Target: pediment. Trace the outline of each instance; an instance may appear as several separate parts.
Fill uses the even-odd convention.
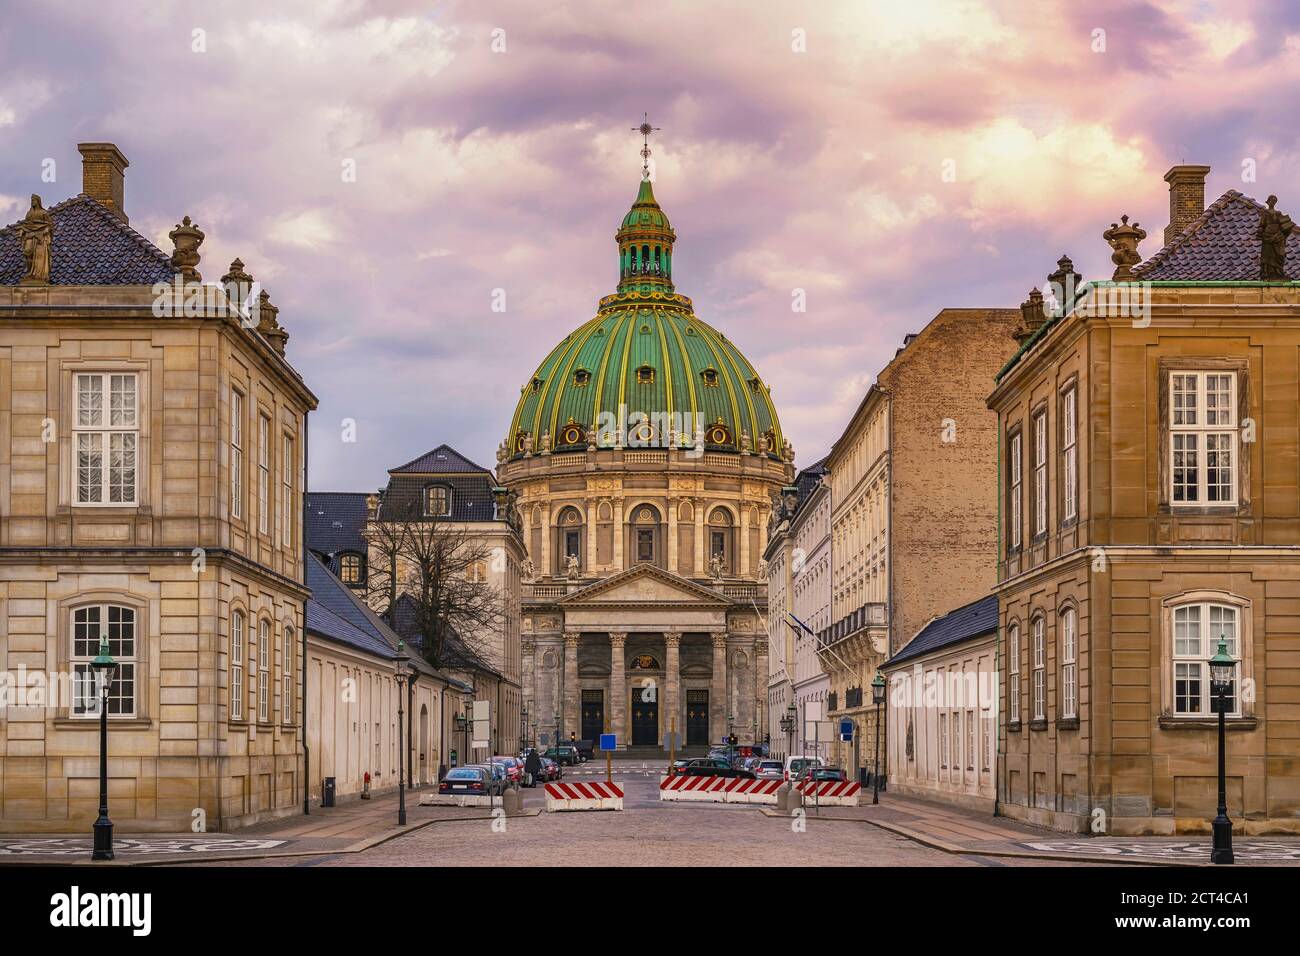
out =
[[[645,605],[690,606],[704,608],[722,608],[736,603],[719,592],[650,565],[640,565],[572,593],[556,602],[562,607],[620,605],[632,604]]]

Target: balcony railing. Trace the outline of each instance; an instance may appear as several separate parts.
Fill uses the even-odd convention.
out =
[[[888,605],[883,602],[871,602],[861,606],[819,633],[819,639],[824,646],[846,639],[869,628],[883,628],[888,626]]]

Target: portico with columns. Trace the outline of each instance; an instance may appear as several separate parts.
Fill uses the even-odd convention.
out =
[[[602,732],[615,732],[620,748],[660,748],[667,732],[674,729],[688,748],[706,748],[733,732],[743,744],[761,741],[767,731],[763,704],[766,640],[754,603],[739,601],[715,589],[648,565],[641,565],[602,581],[577,588],[525,617],[535,663],[526,674],[536,732],[553,739],[558,714],[562,739],[594,740]]]

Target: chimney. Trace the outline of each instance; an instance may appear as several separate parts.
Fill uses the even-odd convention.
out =
[[[83,180],[82,193],[96,200],[118,216],[125,223],[129,221],[124,209],[124,170],[130,164],[113,143],[82,143],[77,146],[83,158]]]
[[[1203,213],[1205,208],[1205,179],[1211,167],[1204,165],[1178,165],[1171,168],[1164,176],[1164,180],[1170,184],[1170,221],[1163,234],[1164,245],[1168,244]]]

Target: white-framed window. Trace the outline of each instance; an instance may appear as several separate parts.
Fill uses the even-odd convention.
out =
[[[1237,473],[1236,452],[1237,440],[1236,373],[1229,371],[1188,371],[1171,373],[1169,377],[1170,401],[1170,501],[1173,506],[1204,505],[1235,505],[1237,501]]]
[[[270,680],[271,674],[270,649],[271,645],[270,638],[271,626],[269,620],[263,618],[259,624],[257,669],[258,673],[257,700],[258,721],[264,723],[270,721]]]
[[[75,608],[72,612],[72,644],[70,658],[73,686],[71,713],[76,717],[100,717],[100,691],[91,662],[98,655],[102,638],[107,637],[109,653],[117,664],[109,688],[107,711],[110,717],[135,717],[137,712],[137,689],[136,678],[137,654],[136,613],[133,608],[112,604],[96,604]]]
[[[244,395],[232,388],[230,408],[230,459],[231,517],[237,519],[242,517],[243,486],[242,482],[243,472],[243,437]]]
[[[1021,718],[1020,701],[1020,637],[1019,626],[1017,622],[1012,622],[1008,628],[1008,720],[1012,723],[1019,723]]]
[[[269,495],[270,467],[269,463],[270,451],[270,418],[260,413],[258,419],[258,497],[259,533],[270,534]]]
[[[1009,444],[1009,465],[1010,487],[1008,511],[1010,545],[1013,550],[1021,548],[1022,539],[1023,507],[1022,434],[1018,432],[1011,437]]]
[[[283,629],[283,655],[281,671],[282,686],[281,690],[282,696],[281,706],[282,722],[286,724],[293,724],[294,705],[293,665],[295,652],[294,641],[294,630],[292,626],[286,625]]]
[[[76,407],[73,440],[77,458],[74,495],[74,502],[79,505],[136,505],[138,494],[137,480],[139,436],[138,381],[135,373],[77,373],[75,377]]]
[[[285,548],[291,547],[293,539],[292,531],[294,522],[293,491],[294,486],[293,482],[295,470],[294,440],[286,434],[283,438],[282,497],[281,509],[282,543]]]
[[[1241,702],[1236,690],[1240,683],[1240,658],[1239,649],[1240,615],[1238,607],[1212,602],[1196,602],[1173,607],[1173,691],[1175,715],[1192,717],[1215,715],[1208,660],[1217,653],[1220,637],[1226,640],[1227,652],[1237,660],[1236,673],[1225,699],[1227,716],[1241,716]]]
[[[426,489],[426,514],[430,516],[448,516],[451,512],[451,491],[447,486],[435,485]]]
[[[1062,418],[1062,484],[1063,490],[1062,519],[1067,522],[1077,517],[1078,511],[1078,457],[1077,446],[1076,387],[1072,385],[1063,393],[1061,410]]]
[[[1032,622],[1032,720],[1045,720],[1045,665],[1046,661],[1045,642],[1045,617],[1039,616]]]
[[[947,768],[949,765],[949,747],[948,724],[948,716],[945,712],[938,715],[939,725],[939,736],[941,768]]]
[[[966,729],[966,760],[967,770],[974,772],[976,759],[976,732],[975,711],[967,710],[965,715]]]
[[[987,716],[982,718],[984,726],[983,737],[983,756],[982,773],[991,773],[993,763],[993,751],[995,727],[995,722],[992,716]]]
[[[244,691],[244,654],[246,637],[244,614],[240,611],[232,611],[230,621],[229,683],[230,687],[230,720],[239,720],[243,719]]]
[[[1061,672],[1061,717],[1067,719],[1077,717],[1078,709],[1077,638],[1076,609],[1067,608],[1061,617],[1061,659],[1062,663]]]
[[[1033,481],[1034,505],[1034,524],[1033,531],[1036,536],[1047,531],[1047,418],[1045,409],[1036,414],[1033,419],[1033,448],[1034,458]]]

